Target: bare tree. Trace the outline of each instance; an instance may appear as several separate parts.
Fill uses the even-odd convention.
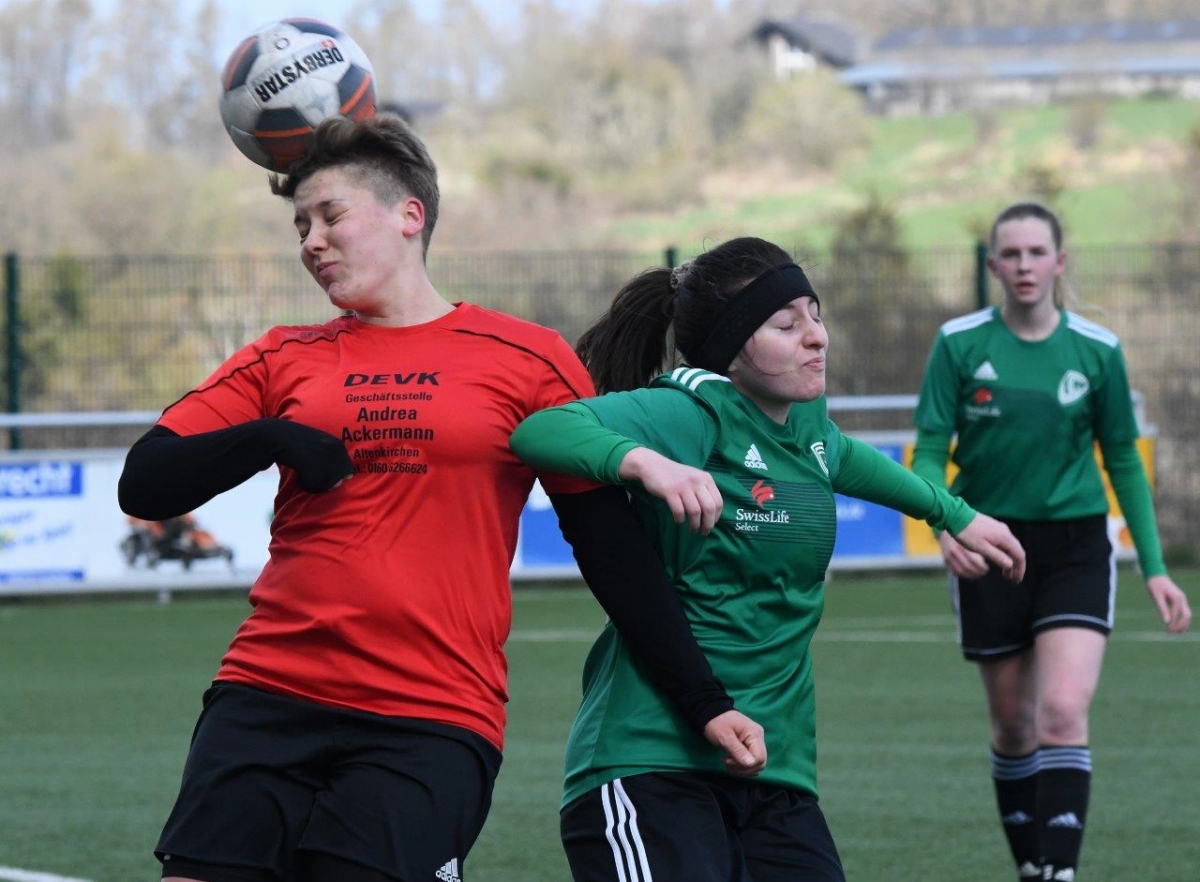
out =
[[[0,143],[10,151],[39,147],[64,139],[71,134],[70,112],[72,93],[82,79],[81,70],[88,53],[88,30],[92,13],[86,0],[25,0],[0,8]]]
[[[492,23],[474,0],[444,0],[442,11],[442,41],[447,81],[446,99],[464,104],[468,110],[474,110],[484,104],[500,78],[505,61],[505,48]]]
[[[374,69],[377,100],[381,102],[402,102],[418,99],[430,100],[440,93],[443,63],[439,55],[435,26],[422,20],[410,0],[361,0],[351,11],[343,27],[364,50]]]
[[[186,75],[182,62],[179,5],[171,0],[120,0],[114,19],[109,23],[97,81],[108,87],[99,91],[116,106],[130,109],[126,119],[131,143],[136,145],[165,146],[182,142],[184,133],[173,100],[178,77]]]

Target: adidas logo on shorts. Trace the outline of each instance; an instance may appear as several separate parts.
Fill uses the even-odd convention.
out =
[[[463,882],[459,873],[459,860],[454,858],[444,864],[435,874],[436,878],[442,882]]]

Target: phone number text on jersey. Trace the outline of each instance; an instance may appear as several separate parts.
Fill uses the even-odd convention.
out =
[[[371,461],[355,465],[355,471],[359,473],[379,474],[392,473],[426,474],[428,470],[428,464],[402,461],[398,462],[387,462]]]

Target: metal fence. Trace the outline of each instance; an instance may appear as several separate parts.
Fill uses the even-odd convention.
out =
[[[327,300],[294,258],[62,257],[19,258],[9,254],[5,263],[7,366],[2,383],[9,412],[160,410],[206,377],[229,353],[275,324],[322,322],[333,316]],[[1068,273],[1079,298],[1071,307],[1116,332],[1123,339],[1133,387],[1142,394],[1148,420],[1157,426],[1158,507],[1165,544],[1177,556],[1195,556],[1200,548],[1200,396],[1200,244],[1073,249]],[[939,324],[999,295],[982,270],[978,249],[910,252],[853,252],[800,256],[820,294],[831,335],[830,395],[912,394],[918,389],[931,340]],[[436,253],[429,264],[434,283],[444,296],[503,310],[556,328],[572,342],[604,308],[621,282],[646,267],[675,261],[675,252]],[[142,431],[138,426],[85,426],[73,428],[19,428],[0,435],[0,448],[126,446]],[[908,428],[908,413],[846,414],[838,420],[847,430]]]

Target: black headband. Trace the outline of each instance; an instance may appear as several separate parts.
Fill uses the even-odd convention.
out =
[[[794,264],[787,264],[767,270],[754,279],[727,304],[715,321],[705,340],[687,359],[691,365],[715,372],[724,374],[744,345],[761,325],[775,312],[801,296],[810,296],[817,301],[817,296],[802,269]]]

